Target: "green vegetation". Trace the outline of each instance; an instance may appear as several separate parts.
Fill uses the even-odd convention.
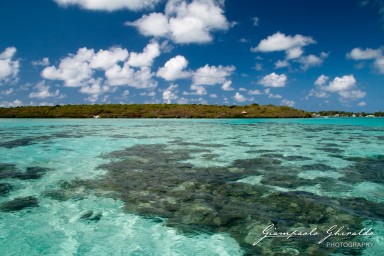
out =
[[[340,117],[353,117],[351,116],[359,117],[363,117],[367,116],[372,115],[376,117],[382,117],[384,116],[384,112],[367,113],[365,112],[353,112],[337,111],[333,110],[331,111],[322,111],[312,114],[314,115],[335,117],[335,116]]]
[[[82,105],[30,106],[10,108],[0,108],[0,118],[92,118],[95,116],[102,118],[304,118],[311,117],[311,113],[285,106],[275,106],[271,105],[261,106],[257,104],[253,104],[245,106],[229,106],[207,105],[192,105],[170,104],[109,104],[107,105]]]

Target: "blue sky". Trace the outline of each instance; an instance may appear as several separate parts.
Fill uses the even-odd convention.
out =
[[[384,111],[384,0],[310,0],[259,0],[255,1],[243,0],[76,0],[1,0],[0,7],[0,106],[113,103],[184,103],[199,104],[240,105],[253,103],[291,106],[309,111],[328,110],[363,111],[370,112]]]

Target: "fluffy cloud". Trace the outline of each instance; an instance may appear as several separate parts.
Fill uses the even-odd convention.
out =
[[[282,68],[290,66],[289,62],[286,60],[278,60],[275,64],[275,68],[278,69],[278,68]]]
[[[384,74],[384,57],[383,57],[376,59],[374,63],[374,67],[377,69],[379,73]]]
[[[207,94],[206,90],[203,85],[214,85],[221,84],[223,90],[229,91],[233,90],[232,86],[232,81],[227,78],[231,75],[236,68],[233,66],[209,66],[208,64],[198,69],[193,73],[191,89],[193,91],[192,94],[199,95],[203,95]]]
[[[54,0],[55,2],[64,7],[72,5],[76,5],[84,9],[90,10],[113,11],[121,9],[126,9],[136,11],[152,7],[161,0],[110,0],[106,1],[100,0]]]
[[[311,67],[321,66],[323,64],[324,60],[324,59],[328,57],[328,54],[323,52],[323,53],[320,54],[320,56],[310,55],[301,57],[299,61],[301,64],[301,68],[304,70],[306,70]]]
[[[369,48],[365,49],[358,48],[354,48],[351,52],[347,54],[347,57],[354,60],[364,60],[375,59],[381,57],[383,53],[382,49],[373,49]]]
[[[192,84],[190,88],[193,92],[191,93],[184,92],[184,95],[192,94],[193,95],[206,95],[207,93],[207,92],[204,86]]]
[[[210,94],[209,97],[212,98],[218,98],[217,94]]]
[[[158,43],[152,42],[145,47],[142,53],[131,52],[129,55],[128,50],[117,47],[111,48],[108,50],[101,50],[96,53],[93,49],[81,48],[74,56],[73,54],[61,60],[58,67],[53,66],[47,67],[43,70],[41,74],[43,78],[51,80],[59,80],[63,81],[65,86],[72,87],[84,87],[81,92],[85,93],[89,90],[102,90],[101,79],[106,79],[106,86],[129,86],[137,88],[154,88],[158,85],[153,79],[154,74],[150,71],[154,59],[160,55],[160,47]],[[98,69],[104,71],[104,77],[95,77],[95,73]]]
[[[45,81],[40,81],[35,87],[36,91],[35,92],[31,92],[28,97],[31,98],[35,98],[44,99],[52,97],[61,98],[64,96],[60,95],[60,91],[58,90],[54,91],[56,92],[51,92],[49,86],[45,84]]]
[[[14,107],[21,106],[23,105],[22,101],[21,101],[17,99],[13,101],[6,101],[0,102],[0,107]]]
[[[251,49],[251,51],[256,52],[271,52],[284,51],[286,55],[285,60],[278,60],[275,64],[275,68],[281,68],[290,66],[290,61],[292,60],[301,64],[301,68],[305,70],[311,67],[320,66],[328,55],[328,54],[323,52],[318,56],[311,54],[304,57],[304,47],[317,42],[311,37],[305,36],[298,34],[294,36],[286,35],[280,32],[278,32],[270,36],[265,39],[261,40],[257,46]]]
[[[166,80],[167,81],[173,81],[179,79],[187,78],[191,76],[192,75],[190,71],[186,71],[185,69],[188,65],[188,62],[184,56],[179,55],[173,58],[172,58],[166,62],[164,66],[159,69],[157,73],[157,76],[162,78]]]
[[[136,22],[126,22],[125,25],[130,26],[135,26],[139,31],[142,35],[147,36],[163,37],[168,35],[170,32],[169,23],[168,19],[164,14],[160,13],[152,13],[148,15],[144,15],[141,19],[134,21]]]
[[[128,64],[133,67],[147,67],[152,66],[154,59],[158,57],[160,54],[160,45],[156,42],[152,42],[145,47],[142,53],[138,53],[132,52],[129,57]]]
[[[231,26],[224,15],[223,4],[224,1],[210,0],[193,0],[192,2],[188,3],[182,0],[169,0],[166,6],[165,13],[153,13],[146,15],[133,22],[127,22],[126,25],[133,26],[137,28],[141,34],[146,36],[163,37],[170,38],[173,42],[182,44],[193,43],[205,43],[213,41],[212,32],[218,30],[226,30]]]
[[[338,77],[334,78],[334,80],[329,83],[331,84],[324,86],[325,85],[319,83],[320,86],[322,90],[331,92],[335,92],[346,91],[354,88],[355,86],[356,88],[356,81],[353,75],[345,75],[342,77]],[[320,79],[318,78],[316,81],[317,81]]]
[[[312,89],[308,95],[308,97],[306,98],[313,96],[317,98],[328,98],[330,95],[326,92],[313,89]]]
[[[362,107],[367,105],[367,103],[362,101],[363,102],[359,102],[358,105],[359,106],[361,106]]]
[[[295,102],[291,100],[284,99],[281,101],[281,105],[292,107],[295,105]]]
[[[90,67],[93,69],[98,69],[107,70],[115,65],[116,63],[124,61],[127,59],[129,54],[127,50],[119,47],[114,47],[107,50],[100,50],[94,55],[90,61]]]
[[[262,95],[262,92],[259,90],[250,90],[249,89],[248,94],[253,95]]]
[[[49,66],[50,64],[49,58],[46,57],[40,60],[34,61],[31,62],[33,66]]]
[[[1,91],[0,94],[4,95],[8,95],[7,96],[12,94],[14,91],[14,89],[13,88],[9,88],[9,89]]]
[[[232,83],[232,81],[227,81],[225,82],[224,82],[221,88],[225,91],[230,91],[235,90],[233,89],[235,88],[231,87]]]
[[[151,71],[149,67],[143,67],[138,70],[132,69],[126,62],[123,67],[116,65],[104,73],[107,78],[107,83],[112,86],[122,86],[126,85],[132,87],[140,89],[148,89],[157,87],[157,82],[153,80],[153,75],[154,75]]]
[[[198,69],[194,72],[193,77],[193,84],[196,85],[210,85],[223,84],[227,81],[227,77],[229,77],[235,69],[235,67],[233,66],[213,66],[205,65],[205,66]]]
[[[177,95],[177,91],[178,85],[172,84],[164,91],[162,95],[163,99],[164,102],[170,104],[173,100],[177,100],[179,97]]]
[[[0,53],[0,85],[2,81],[3,82],[8,82],[13,80],[17,80],[17,76],[19,71],[20,65],[18,60],[13,60],[14,56],[16,53],[17,49],[14,47],[9,47],[4,50],[4,51]]]
[[[321,74],[323,75],[321,75],[316,79],[315,84],[315,85],[320,86],[324,85],[329,79],[329,77],[325,75]]]
[[[280,99],[283,97],[279,94],[276,94],[268,93],[268,98],[276,99]]]
[[[94,83],[89,86],[82,87],[80,90],[81,93],[93,95],[100,95],[102,94],[110,91],[110,87],[106,86],[107,85],[102,85],[101,80],[102,79],[99,79],[94,82]]]
[[[247,101],[247,98],[238,92],[237,92],[234,96],[235,101],[239,102],[243,102]]]
[[[294,59],[298,58],[302,56],[303,52],[302,48],[308,45],[316,43],[316,41],[311,37],[303,36],[299,34],[292,36],[286,35],[280,32],[278,32],[270,36],[265,39],[261,40],[257,47],[250,49],[254,52],[266,52],[285,51],[288,59]]]
[[[357,99],[364,98],[366,96],[366,92],[359,90],[352,90],[348,91],[339,91],[338,94],[344,99],[356,100]]]
[[[353,75],[345,75],[341,77],[336,77],[328,83],[329,77],[325,75],[320,75],[315,82],[317,89],[312,89],[308,95],[308,96],[313,96],[319,98],[326,98],[330,96],[329,93],[337,93],[340,97],[340,101],[354,100],[366,97],[366,92],[363,91],[356,88],[357,86],[357,81]]]
[[[286,84],[287,80],[287,76],[284,74],[282,74],[280,75],[273,72],[273,73],[270,74],[265,76],[257,82],[265,87],[284,87]]]
[[[71,55],[61,60],[59,67],[51,66],[44,69],[41,74],[43,78],[51,80],[60,80],[64,81],[65,85],[69,87],[80,87],[85,85],[88,80],[92,78],[93,74],[93,71],[89,64],[89,60],[90,61],[94,55],[94,49],[80,48],[76,55]]]
[[[363,49],[359,48],[355,48],[349,53],[347,53],[347,57],[354,60],[359,61],[370,60],[374,60],[373,66],[379,73],[384,74],[384,58],[383,54],[384,54],[383,48],[373,49],[369,48]]]

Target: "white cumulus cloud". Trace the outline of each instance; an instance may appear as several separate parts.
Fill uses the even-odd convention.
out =
[[[316,79],[315,84],[315,85],[320,86],[324,85],[329,79],[329,77],[325,75],[321,74],[323,75],[321,75]]]
[[[360,103],[359,101],[358,106],[361,106],[362,107],[367,105],[367,103],[363,101],[361,102]]]
[[[365,97],[367,93],[357,88],[357,82],[353,74],[350,75],[345,75],[341,77],[336,77],[328,83],[329,77],[325,75],[320,76],[315,80],[316,89],[312,89],[309,93],[307,97],[313,96],[319,98],[325,98],[329,97],[333,93],[337,93],[340,97],[340,101],[357,100]]]
[[[316,43],[316,41],[311,37],[305,36],[298,34],[294,36],[286,35],[280,32],[278,32],[268,37],[265,39],[261,40],[257,47],[250,49],[254,52],[266,52],[285,51],[288,59],[295,59],[301,57],[304,52],[302,48],[308,45]]]
[[[351,52],[347,54],[347,57],[352,59],[355,60],[366,60],[375,59],[381,57],[383,54],[383,50],[381,49],[374,49],[368,48],[364,49],[358,48],[354,48]]]
[[[51,91],[49,86],[45,84],[45,81],[40,81],[35,87],[36,91],[30,93],[28,97],[31,98],[35,98],[44,99],[52,97],[61,98],[64,96],[60,95],[60,91],[58,89],[53,92]]]
[[[262,95],[262,92],[259,90],[250,90],[249,89],[248,94],[253,95]]]
[[[172,84],[162,93],[163,101],[168,104],[169,104],[173,101],[178,100],[179,98],[177,95],[177,91],[178,85],[174,84]]]
[[[188,66],[188,62],[187,59],[183,56],[179,55],[167,61],[163,67],[159,68],[158,73],[157,71],[157,76],[162,78],[166,80],[167,81],[173,81],[179,79],[187,78],[191,76],[193,74],[189,71],[184,70]]]
[[[307,56],[302,56],[299,61],[301,63],[301,67],[303,70],[307,70],[309,68],[323,65],[324,59],[328,57],[328,54],[323,52],[323,53],[320,54],[320,56],[313,55],[311,54]]]
[[[154,59],[158,57],[160,54],[160,45],[156,42],[151,42],[151,43],[147,45],[144,49],[142,53],[138,53],[132,52],[129,57],[128,64],[133,67],[147,67],[152,66]]]
[[[238,92],[236,92],[236,94],[234,96],[235,101],[239,102],[243,102],[247,101],[247,98],[243,95]]]
[[[284,99],[281,101],[281,105],[292,107],[295,105],[295,102],[291,100]]]
[[[195,95],[206,95],[207,93],[206,88],[201,85],[192,84],[190,88],[192,92],[191,93],[185,92],[182,94],[186,95],[190,95],[188,94]]]
[[[9,47],[4,50],[4,51],[0,53],[0,85],[2,81],[3,82],[8,82],[13,80],[17,80],[17,76],[19,72],[20,64],[18,60],[13,59],[16,53],[17,49],[14,47]]]
[[[118,47],[113,47],[108,50],[99,50],[96,54],[94,49],[80,48],[76,54],[69,54],[69,56],[62,59],[57,67],[53,66],[46,67],[41,74],[43,78],[50,80],[59,80],[63,81],[65,86],[72,87],[82,87],[81,92],[86,93],[93,90],[105,90],[105,86],[129,86],[142,89],[157,87],[157,82],[153,80],[154,73],[151,70],[154,59],[160,55],[160,45],[156,42],[150,42],[141,53],[132,52],[129,54],[128,50]],[[103,76],[98,76],[96,70],[104,71]],[[104,80],[106,80],[104,85],[102,85]]]
[[[9,88],[9,89],[1,91],[0,93],[3,95],[11,95],[14,91],[14,89],[13,88]]]
[[[384,57],[379,57],[381,58],[376,59],[374,63],[374,67],[378,70],[379,73],[384,74]]]
[[[14,107],[21,106],[23,105],[22,101],[21,101],[17,99],[13,101],[4,101],[0,102],[0,107]]]
[[[333,92],[346,91],[356,87],[356,80],[353,75],[343,75],[345,76],[333,78],[335,79],[328,84],[330,85],[322,86],[321,85],[321,89],[325,91]]]
[[[273,72],[273,73],[270,74],[265,76],[257,82],[265,87],[284,87],[286,84],[288,78],[287,77],[284,73],[280,75]]]
[[[44,58],[40,60],[34,61],[31,62],[33,66],[49,66],[50,64],[49,58],[47,57]]]
[[[226,81],[226,83],[225,81],[221,87],[224,91],[230,91],[235,90],[233,89],[235,88],[231,87],[232,83],[232,81]]]
[[[223,5],[224,1],[218,0],[194,0],[189,3],[182,0],[168,0],[164,13],[152,13],[144,16],[133,22],[127,22],[126,25],[133,26],[137,28],[141,34],[146,36],[163,37],[170,38],[173,42],[182,44],[195,43],[205,43],[213,41],[212,32],[219,30],[225,30],[229,29],[230,25],[224,14]]]
[[[148,8],[151,8],[161,0],[54,0],[55,2],[64,7],[72,5],[78,6],[84,9],[90,10],[107,11],[113,11],[122,9],[126,9],[136,11]]]
[[[85,85],[88,80],[92,78],[93,74],[93,71],[89,64],[89,60],[90,61],[94,55],[94,49],[80,48],[75,55],[70,54],[67,58],[62,59],[58,67],[52,66],[47,67],[43,70],[41,74],[43,78],[51,80],[60,80],[64,81],[65,85],[71,87],[80,87]]]
[[[94,69],[98,69],[107,70],[115,65],[116,63],[124,61],[128,58],[129,54],[127,50],[119,47],[114,47],[107,50],[100,50],[94,55],[90,61],[90,67]]]
[[[162,37],[167,36],[168,33],[170,33],[169,23],[168,19],[164,14],[160,13],[150,13],[152,14],[142,16],[139,20],[137,20],[134,22],[126,22],[125,25],[130,26],[135,26],[139,31],[142,35],[147,36]]]
[[[157,82],[153,80],[153,75],[154,75],[151,71],[149,67],[143,67],[138,70],[131,68],[126,62],[123,66],[116,65],[104,73],[107,79],[107,83],[112,86],[128,86],[140,89],[146,89],[153,88],[157,87]]]
[[[227,78],[232,74],[236,67],[232,66],[209,66],[208,64],[196,70],[193,75],[193,84],[196,85],[210,85],[223,84],[227,82]]]
[[[286,60],[278,60],[275,64],[275,68],[278,69],[278,68],[282,68],[290,66],[289,62]]]
[[[328,98],[330,95],[326,92],[314,89],[313,89],[309,92],[308,97],[313,96],[317,98]]]
[[[373,60],[373,66],[380,74],[384,74],[384,53],[383,46],[382,48],[374,49],[369,48],[363,49],[359,48],[355,48],[349,53],[347,53],[347,57],[356,61],[364,61]]]
[[[344,99],[349,99],[354,100],[358,99],[363,98],[366,96],[366,92],[359,90],[352,90],[348,91],[341,91],[337,93]]]

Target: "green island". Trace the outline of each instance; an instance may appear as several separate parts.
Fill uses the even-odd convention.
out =
[[[384,112],[377,112],[372,114],[362,113],[354,113],[334,111],[315,112],[309,112],[286,106],[261,105],[255,103],[250,105],[240,106],[235,105],[228,106],[193,104],[112,104],[90,105],[66,105],[44,106],[27,106],[8,108],[0,108],[0,118],[306,118],[326,116],[346,117],[347,116],[383,116]]]

